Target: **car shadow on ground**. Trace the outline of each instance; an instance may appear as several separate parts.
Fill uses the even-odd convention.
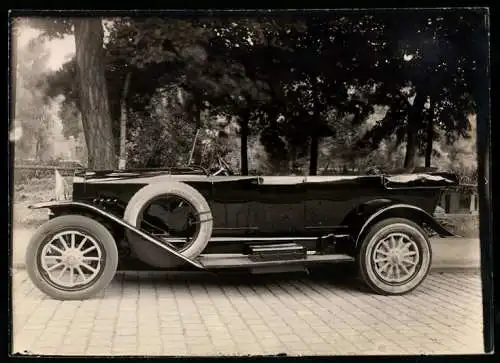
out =
[[[340,264],[324,267],[315,267],[307,272],[295,272],[260,274],[251,274],[246,271],[194,272],[177,272],[149,271],[133,272],[125,271],[119,272],[111,286],[121,285],[125,289],[134,289],[139,283],[142,288],[164,287],[175,288],[184,288],[188,286],[192,289],[203,289],[212,287],[223,288],[264,288],[270,285],[283,285],[319,286],[325,288],[334,288],[338,290],[348,291],[355,294],[361,294],[372,293],[357,277],[356,268],[354,264]],[[121,294],[121,289],[110,289],[106,295]]]

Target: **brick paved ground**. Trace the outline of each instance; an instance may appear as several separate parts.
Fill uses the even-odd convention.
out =
[[[286,353],[291,355],[384,354],[483,353],[482,332],[482,308],[480,275],[476,272],[450,273],[432,273],[419,289],[404,297],[384,297],[361,291],[354,284],[298,275],[290,276],[240,276],[219,277],[197,274],[172,275],[144,273],[119,274],[109,288],[94,300],[60,302],[48,299],[33,286],[23,270],[14,270],[13,275],[13,329],[14,351],[27,351],[40,354],[105,355],[233,355]]]

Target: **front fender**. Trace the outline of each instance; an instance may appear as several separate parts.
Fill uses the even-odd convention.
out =
[[[73,206],[73,207],[77,207],[81,204],[87,206],[91,206],[86,203],[76,202],[69,200],[65,200],[63,201],[51,201],[36,203],[28,206],[29,209],[45,209],[43,208],[51,209],[68,207],[69,208]]]
[[[113,214],[95,206],[84,202],[69,201],[65,201],[54,201],[38,203],[27,207],[31,209],[38,209],[47,208],[51,210],[56,209],[66,209],[69,211],[75,211],[73,210],[90,212],[92,214],[101,216],[124,227],[137,234],[145,240],[156,245],[161,248],[190,264],[201,269],[205,267],[198,262],[186,257],[174,249],[139,229]]]
[[[370,215],[364,222],[357,232],[355,242],[355,247],[357,247],[364,236],[372,225],[384,219],[396,217],[405,218],[414,222],[421,226],[425,225],[435,231],[439,236],[444,237],[458,236],[444,228],[434,217],[424,210],[415,206],[407,204],[394,204],[382,207]]]

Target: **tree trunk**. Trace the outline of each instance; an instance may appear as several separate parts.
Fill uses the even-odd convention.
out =
[[[122,170],[126,168],[127,160],[126,144],[127,122],[128,116],[127,103],[127,99],[130,81],[131,75],[130,70],[126,75],[124,85],[121,102],[120,127],[120,151],[119,162],[118,169]]]
[[[319,138],[316,131],[316,126],[314,126],[314,128],[313,132],[311,136],[310,155],[309,175],[317,175],[318,154],[319,144]]]
[[[80,18],[74,20],[75,28],[76,60],[78,72],[78,78],[80,93],[80,109],[82,117],[83,128],[88,150],[88,165],[90,169],[114,169],[116,165],[116,158],[112,128],[112,122],[109,105],[108,94],[105,76],[105,70],[103,46],[103,30],[100,18]]]
[[[41,156],[40,149],[41,149],[40,145],[41,143],[39,137],[36,137],[35,148],[35,160],[39,162],[41,161]]]
[[[292,141],[292,143],[290,152],[291,168],[290,166],[291,172],[291,173],[295,175],[297,168],[297,147],[295,143],[295,142]]]
[[[425,165],[426,169],[431,167],[431,162],[433,149],[434,129],[434,113],[432,107],[431,109],[431,113],[428,120],[427,126],[427,130],[426,134],[427,138],[426,142],[425,161]]]
[[[248,144],[249,122],[249,118],[248,120],[249,115],[245,113],[245,114],[240,117],[240,127],[241,125],[240,134],[241,141],[240,146],[241,168],[241,175],[248,175],[249,170],[248,169]]]
[[[201,118],[201,102],[196,101],[194,105],[193,113],[195,114],[193,116],[195,124],[195,135],[193,141],[193,157],[195,165],[201,165],[203,156],[201,151],[201,147],[196,146],[201,145],[200,141],[201,137],[201,133],[200,132],[202,127]]]
[[[313,123],[311,131],[310,157],[309,176],[317,175],[318,158],[319,142],[319,133],[320,113],[318,109],[319,105],[315,101],[314,105]],[[316,78],[312,76],[312,96],[317,100],[317,89]]]
[[[408,119],[407,132],[407,141],[405,157],[404,164],[404,168],[413,168],[415,165],[416,143],[416,137],[417,135],[415,125]]]
[[[422,111],[425,101],[425,97],[422,93],[418,87],[417,92],[412,106],[408,115],[407,128],[407,138],[406,153],[404,163],[404,168],[410,169],[415,167],[415,160],[417,148],[417,134],[419,127],[421,123]]]

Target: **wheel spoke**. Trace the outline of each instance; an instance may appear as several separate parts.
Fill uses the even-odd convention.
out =
[[[375,258],[374,260],[376,263],[388,261],[390,259],[387,257],[383,257],[381,258]]]
[[[63,269],[60,272],[57,278],[57,280],[60,280],[62,277],[64,273],[68,267],[67,265],[64,265]]]
[[[406,276],[410,275],[410,271],[408,270],[404,264],[405,263],[403,263],[399,264],[399,265],[404,272]]]
[[[389,239],[390,243],[390,248],[393,249],[396,247],[397,243],[397,241],[395,239],[393,235],[391,235]]]
[[[392,267],[391,273],[392,275],[392,279],[390,280],[394,281],[392,282],[397,281],[397,272],[398,274],[397,268],[397,264],[393,264]]]
[[[65,265],[64,262],[61,262],[57,263],[47,268],[46,270],[50,272],[51,271],[57,268],[58,267]]]
[[[82,278],[83,281],[81,282],[85,283],[87,280],[85,275],[80,266],[77,266],[75,267],[78,273]]]
[[[398,281],[401,277],[399,266],[400,265],[396,264],[394,265],[396,278]]]
[[[401,260],[405,263],[407,263],[413,266],[414,266],[418,263],[416,261],[405,259]]]
[[[69,280],[70,285],[73,286],[74,284],[74,269],[73,267],[69,267],[70,271],[70,275]]]
[[[389,266],[390,268],[391,263],[389,262],[386,263],[386,264],[381,267],[379,271],[382,272],[386,271]]]
[[[102,259],[99,257],[85,257],[84,255],[83,260],[86,261],[99,261]]]
[[[385,279],[390,279],[391,272],[391,268],[392,264],[391,263],[387,263],[380,271],[380,272]]]
[[[59,255],[60,256],[55,256],[49,255],[51,256],[45,256],[44,259],[47,260],[61,260],[63,257]]]
[[[59,238],[58,238],[60,242],[61,242],[64,249],[65,250],[69,249],[66,247],[68,247],[66,243],[67,243],[63,236],[59,236]]]
[[[383,251],[379,249],[379,250],[376,251],[377,254],[380,254],[384,256],[388,256],[389,254],[388,252],[384,251]]]
[[[51,253],[55,251],[56,252],[60,253],[61,256],[63,253],[63,251],[56,246],[49,244],[47,247],[47,253]]]
[[[96,249],[97,248],[94,244],[94,246],[90,247],[83,251],[82,252],[83,255],[87,254],[87,253],[92,251]]]
[[[403,254],[404,257],[410,256],[413,256],[417,254],[417,252],[415,251],[410,251]]]
[[[81,246],[82,248],[84,244],[88,239],[87,237],[84,237],[80,242],[76,248],[79,250],[81,250]]]
[[[410,243],[403,243],[401,247],[398,251],[399,252],[401,252],[408,251],[411,245]]]
[[[81,263],[81,265],[80,266],[85,268],[92,272],[92,273],[96,273],[98,270],[85,263]]]
[[[75,234],[71,234],[71,243],[70,241],[71,245],[70,244],[71,248],[74,248],[75,246]]]
[[[403,237],[399,236],[397,239],[397,243],[394,250],[399,251],[405,247],[405,242]]]
[[[381,243],[381,247],[382,247],[382,245],[386,252],[387,252],[391,250],[391,247],[389,241],[385,240]]]

